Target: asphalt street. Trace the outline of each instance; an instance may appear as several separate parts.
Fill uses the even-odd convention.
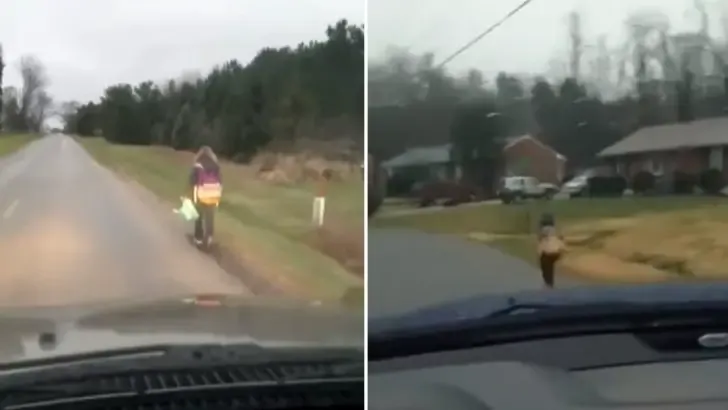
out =
[[[101,166],[72,138],[61,135],[51,135],[38,140],[0,162],[0,306],[41,306],[92,303],[107,300],[162,298],[201,293],[222,293],[245,294],[249,291],[235,278],[227,274],[213,261],[193,248],[185,237],[185,228],[172,214],[171,210],[163,211],[152,206],[112,173]]]
[[[395,314],[434,304],[453,301],[487,293],[500,293],[542,288],[540,273],[531,265],[487,246],[450,236],[425,233],[412,230],[390,229],[370,229],[368,239],[368,311],[371,316]],[[557,277],[556,282],[558,287],[582,286],[587,284],[570,278]]]

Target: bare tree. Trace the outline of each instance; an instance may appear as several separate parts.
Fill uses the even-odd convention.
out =
[[[27,130],[35,131],[39,131],[51,105],[52,101],[45,90],[48,84],[47,76],[44,65],[38,59],[33,56],[23,56],[20,62],[20,71],[22,82],[22,89],[20,95],[20,115],[24,121]]]
[[[710,26],[709,28],[710,21],[709,14],[707,6],[703,0],[693,0],[693,4],[696,12],[698,13],[700,25],[699,33],[705,38],[709,38]]]
[[[4,116],[3,113],[4,104],[3,93],[3,74],[5,65],[4,62],[3,48],[1,43],[0,46],[0,131],[4,130],[3,129]]]
[[[671,70],[673,59],[670,51],[669,20],[665,15],[659,12],[646,10],[630,15],[625,23],[628,33],[628,40],[621,49],[622,59],[619,71],[619,84],[622,85],[626,82],[632,82],[630,89],[639,90],[648,83],[661,77],[671,80],[678,80],[679,76],[676,72],[674,77],[670,78],[673,74]]]
[[[728,7],[724,6],[721,12],[721,26],[723,33],[723,52],[728,55]]]
[[[76,115],[80,108],[81,104],[75,101],[67,101],[69,102],[64,102],[60,105],[59,114],[64,122],[64,123],[73,128],[74,124],[73,123],[76,119]]]
[[[45,121],[51,112],[53,102],[52,99],[44,89],[42,89],[35,93],[30,109],[28,113],[29,126],[30,130],[37,132],[41,131]]]
[[[569,29],[570,51],[570,76],[579,82],[581,75],[581,62],[583,51],[582,17],[578,12],[572,11],[569,15]]]
[[[615,75],[614,64],[618,59],[617,55],[615,50],[610,49],[607,35],[600,35],[597,40],[594,46],[589,45],[585,48],[590,52],[585,55],[589,67],[588,78],[582,79],[582,83],[588,87],[590,93],[595,93],[603,99],[610,100],[617,98],[623,93],[619,88],[619,84],[615,80]]]
[[[20,114],[19,99],[19,95],[18,91],[15,87],[9,86],[3,89],[3,101],[2,101],[4,117],[4,127],[9,130],[17,130],[22,128],[24,123],[21,119]]]

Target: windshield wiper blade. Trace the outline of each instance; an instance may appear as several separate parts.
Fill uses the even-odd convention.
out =
[[[97,396],[114,397],[131,397],[143,395],[145,391],[139,391],[122,388],[99,388],[99,386],[71,385],[66,384],[64,385],[22,385],[6,386],[0,387],[0,408],[5,408],[6,404],[11,400],[18,400],[18,396],[25,397],[31,397],[35,400],[54,400],[73,399]]]
[[[503,308],[494,310],[485,316],[486,320],[499,317],[526,314],[542,313],[549,312],[567,312],[577,314],[582,313],[591,315],[603,313],[613,313],[616,311],[627,309],[644,308],[646,304],[630,302],[613,301],[615,302],[579,303],[524,303],[512,302],[507,306]]]
[[[542,312],[546,310],[561,309],[571,306],[550,304],[548,303],[514,303],[506,307],[494,311],[485,316],[488,318],[493,318],[521,314],[526,314]]]

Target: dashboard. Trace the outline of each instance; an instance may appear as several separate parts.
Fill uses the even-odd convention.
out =
[[[631,334],[607,334],[538,340],[369,362],[368,398],[370,410],[427,410],[431,409],[472,410],[522,409],[527,410],[613,409],[628,410],[728,410],[728,349],[701,349],[687,343],[686,335],[679,335],[680,343],[665,343],[668,339],[675,342],[677,335],[643,336]],[[697,340],[694,334],[689,334],[690,340]]]

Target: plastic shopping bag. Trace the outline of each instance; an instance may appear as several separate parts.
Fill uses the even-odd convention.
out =
[[[199,214],[195,206],[192,201],[188,198],[182,197],[181,199],[182,203],[179,209],[174,209],[174,212],[181,216],[181,217],[187,221],[193,221],[199,219]]]

